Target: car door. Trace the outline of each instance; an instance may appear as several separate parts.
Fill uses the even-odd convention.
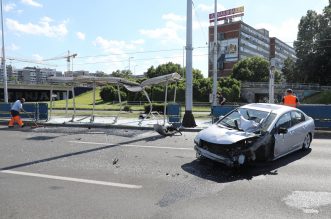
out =
[[[277,157],[283,154],[288,152],[293,146],[292,136],[290,132],[291,122],[291,117],[290,112],[283,114],[278,120],[276,123],[275,128],[275,133],[274,135],[275,139],[274,156]],[[289,129],[287,133],[280,133],[277,131],[281,128]]]
[[[292,136],[293,145],[293,149],[295,148],[302,147],[302,144],[307,133],[307,127],[305,123],[305,116],[300,112],[296,110],[295,111],[291,111],[291,123],[292,127],[290,129]]]

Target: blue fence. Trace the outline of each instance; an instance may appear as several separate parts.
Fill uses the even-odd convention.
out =
[[[302,110],[304,112],[309,116],[313,118],[314,118],[315,124],[316,127],[325,128],[331,128],[331,105],[300,105],[298,108]]]
[[[312,105],[306,104],[308,105],[299,105],[301,106],[297,107],[309,116],[313,118],[315,122],[315,126],[319,128],[331,128],[331,105],[320,105],[310,104]],[[232,110],[240,106],[213,106],[212,109],[212,122],[216,122],[219,118],[220,116],[224,116]]]
[[[19,115],[23,118],[30,118],[37,121],[40,120],[47,120],[48,118],[48,104],[46,103],[24,103],[23,106],[25,113],[23,112]],[[11,107],[13,103],[0,103],[0,117],[3,118],[9,118],[11,117],[10,112]]]
[[[231,106],[225,105],[221,105],[223,106],[212,106],[212,121],[213,123],[217,121],[218,120],[220,116],[224,116],[225,115],[234,109],[240,106],[236,106],[232,105]]]

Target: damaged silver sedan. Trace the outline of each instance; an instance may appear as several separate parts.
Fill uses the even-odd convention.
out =
[[[298,109],[286,106],[273,104],[255,103],[237,108],[222,118],[216,123],[198,133],[194,141],[196,153],[198,159],[208,158],[212,160],[226,164],[228,166],[239,166],[249,162],[257,160],[262,161],[269,161],[277,159],[290,153],[301,149],[305,150],[309,148],[314,136],[315,125],[313,119]]]

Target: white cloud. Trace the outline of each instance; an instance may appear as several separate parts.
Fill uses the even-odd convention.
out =
[[[28,5],[35,7],[43,7],[43,5],[33,0],[21,0],[22,3]]]
[[[14,10],[14,9],[16,6],[16,4],[12,3],[7,3],[9,4],[4,5],[4,11],[7,12]]]
[[[42,61],[44,59],[41,55],[37,54],[34,54],[32,55],[35,60],[38,61]]]
[[[140,29],[139,31],[141,35],[154,39],[159,40],[164,44],[172,43],[177,44],[183,45],[185,41],[179,36],[179,32],[185,30],[185,22],[186,18],[187,17],[178,15],[171,13],[162,16],[162,19],[166,21],[165,22],[164,27],[157,28],[153,29]]]
[[[146,42],[142,39],[139,39],[127,42],[128,41],[110,40],[106,39],[100,36],[99,36],[92,42],[94,46],[101,48],[106,54],[104,55],[106,56],[88,58],[90,59],[86,60],[90,63],[104,63],[106,69],[109,73],[115,70],[120,69],[129,69],[129,58],[131,63],[130,66],[132,72],[134,67],[134,60],[135,60],[130,52],[142,51],[141,46]]]
[[[16,51],[20,49],[20,47],[13,43],[7,48],[12,51]]]
[[[172,21],[176,22],[185,21],[186,19],[186,17],[184,16],[177,15],[173,13],[168,13],[170,14],[164,14],[162,17],[163,20]]]
[[[98,36],[94,42],[93,40],[93,44],[102,48],[105,52],[120,53],[124,53],[124,50],[133,50],[138,48],[138,46],[144,44],[144,40],[140,39],[129,42],[124,41],[112,40],[108,40],[102,37]]]
[[[292,46],[293,40],[294,42],[297,38],[298,28],[299,20],[297,19],[291,18],[287,20],[286,20],[280,24],[276,26],[277,25],[273,25],[266,23],[260,23],[253,26],[258,29],[260,28],[264,28],[268,30],[269,32],[269,36],[272,37],[276,37],[281,40],[287,43],[291,46]]]
[[[52,25],[53,21],[50,17],[44,17],[40,19],[40,20],[37,24],[29,23],[31,22],[24,24],[19,22],[19,21],[8,18],[6,20],[6,24],[8,29],[12,31],[17,32],[34,35],[39,35],[49,37],[62,37],[66,35],[67,35],[68,31],[66,25],[67,22],[65,21],[62,22],[57,25]]]
[[[77,38],[81,40],[85,40],[85,36],[86,37],[84,33],[80,32],[77,32],[76,34]]]

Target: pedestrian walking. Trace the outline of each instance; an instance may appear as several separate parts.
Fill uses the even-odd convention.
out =
[[[219,103],[220,105],[224,105],[226,101],[226,99],[223,95],[222,93],[218,93],[217,98],[218,96]]]
[[[290,107],[295,107],[299,106],[299,101],[297,97],[293,94],[293,90],[292,89],[288,89],[286,90],[286,94],[283,98],[282,101],[283,105],[292,106]]]
[[[25,101],[25,99],[23,98],[18,99],[20,100],[15,101],[15,102],[12,107],[10,112],[11,114],[11,120],[9,122],[8,126],[9,128],[14,127],[14,124],[17,123],[20,127],[24,127],[24,124],[19,115],[21,111],[25,111],[23,109],[23,104]]]

